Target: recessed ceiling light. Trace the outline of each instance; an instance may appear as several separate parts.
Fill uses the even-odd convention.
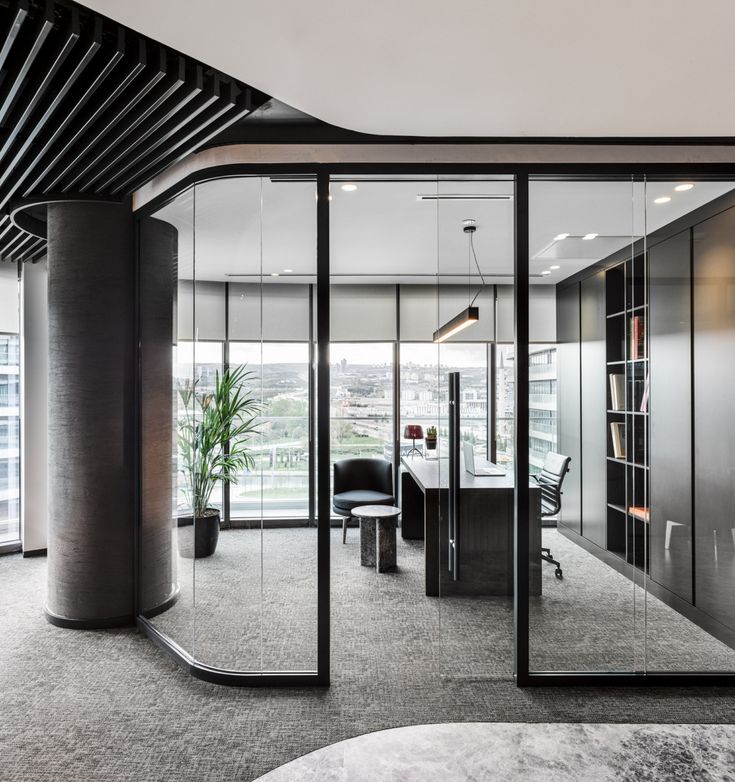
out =
[[[543,275],[549,275],[552,273],[548,270],[544,270],[540,273]]]
[[[560,241],[565,239],[569,237],[570,233],[561,233],[557,235],[554,238],[555,241]]]
[[[280,273],[274,272],[269,275],[273,277],[278,277]]]
[[[349,183],[344,183],[346,184],[341,185],[341,189],[346,192],[352,192],[357,190],[357,185]]]
[[[553,265],[549,267],[552,270],[556,270],[560,269],[560,265]]]
[[[692,183],[683,183],[678,185],[674,189],[678,192],[684,192],[693,189],[695,185]]]
[[[283,269],[283,272],[287,274],[293,273],[293,269],[287,268],[288,269]]]
[[[589,234],[585,234],[582,238],[584,240],[590,240],[595,239],[598,235],[598,233],[587,233]]]
[[[654,199],[654,203],[657,204],[662,204],[667,203],[671,201],[671,197],[669,196],[661,196]]]

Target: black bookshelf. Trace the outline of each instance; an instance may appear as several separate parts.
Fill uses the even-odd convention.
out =
[[[606,550],[642,571],[649,572],[650,515],[649,508],[649,417],[646,387],[648,375],[648,313],[646,297],[646,272],[644,256],[637,256],[605,270],[605,307],[607,457],[606,462]]]

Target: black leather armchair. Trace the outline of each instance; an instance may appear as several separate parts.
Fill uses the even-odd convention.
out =
[[[393,482],[393,468],[391,463],[383,459],[361,458],[340,460],[334,464],[333,501],[333,509],[336,514],[343,517],[343,544],[346,543],[347,520],[351,517],[353,508],[363,505],[395,505]]]

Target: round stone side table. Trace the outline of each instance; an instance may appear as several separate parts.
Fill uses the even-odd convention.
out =
[[[395,570],[397,565],[396,546],[396,533],[398,517],[402,511],[398,507],[383,505],[368,505],[355,507],[351,514],[359,520],[360,526],[361,565],[368,567],[375,567],[379,573]]]

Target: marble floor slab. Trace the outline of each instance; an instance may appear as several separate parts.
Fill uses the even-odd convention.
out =
[[[371,782],[375,780],[409,782],[501,782],[532,782],[553,779],[569,782],[606,782],[614,780],[628,782],[726,782],[735,780],[735,726],[694,724],[680,725],[651,724],[533,723],[478,723],[474,722],[410,726],[367,734],[328,746],[290,762],[259,778],[259,782]]]

